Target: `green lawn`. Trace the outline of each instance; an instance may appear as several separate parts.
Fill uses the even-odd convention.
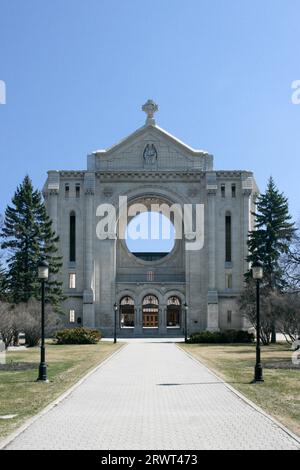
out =
[[[258,384],[249,384],[253,378],[255,358],[255,345],[216,345],[182,344],[181,347],[206,365],[227,382],[259,406],[272,415],[295,433],[300,435],[300,370],[265,368],[264,373],[265,382]],[[287,362],[291,362],[291,351],[286,343],[264,347],[262,349],[262,358],[263,362],[267,367],[271,364],[282,361]]]
[[[101,342],[97,345],[63,346],[59,346],[51,344],[47,344],[47,359],[49,379],[50,383],[37,383],[36,380],[38,372],[39,352],[39,348],[28,349],[25,351],[7,353],[7,363],[12,362],[26,364],[30,363],[33,367],[32,369],[19,371],[6,371],[0,370],[0,416],[16,414],[18,416],[9,420],[4,420],[0,419],[0,439],[10,433],[23,423],[28,418],[36,414],[48,404],[73,385],[89,371],[108,357],[122,345],[118,343],[115,345],[111,343]]]

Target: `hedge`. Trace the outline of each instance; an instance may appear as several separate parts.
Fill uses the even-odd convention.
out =
[[[65,329],[57,332],[54,338],[55,342],[60,345],[67,344],[96,344],[100,341],[102,336],[100,331],[81,327],[79,327],[72,329]]]
[[[213,332],[205,331],[193,334],[189,337],[188,343],[212,343],[216,344],[229,343],[250,343],[254,342],[254,334],[246,331],[238,330],[225,330],[227,331]]]

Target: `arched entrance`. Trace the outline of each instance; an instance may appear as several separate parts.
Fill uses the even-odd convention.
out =
[[[135,324],[135,317],[134,300],[129,296],[124,296],[120,301],[119,311],[120,313],[120,328],[134,328]]]
[[[170,328],[180,328],[181,324],[181,301],[179,297],[177,296],[172,296],[168,298],[167,305],[167,327]]]
[[[151,187],[143,185],[127,196],[127,204],[119,207],[120,216],[116,228],[118,235],[115,244],[116,278],[116,291],[119,299],[128,294],[134,301],[134,327],[125,326],[125,317],[120,329],[120,334],[136,336],[154,337],[177,336],[183,334],[180,310],[185,298],[186,279],[186,262],[185,239],[180,236],[184,229],[178,202],[171,191]],[[180,298],[179,305],[172,303],[169,309],[169,322],[167,322],[167,301],[172,295]],[[126,209],[128,215],[126,219],[120,217]],[[135,247],[136,242],[141,244]],[[168,247],[163,244],[169,243]]]
[[[158,328],[159,308],[159,302],[157,297],[153,295],[148,295],[144,297],[142,304],[143,326],[143,328]]]

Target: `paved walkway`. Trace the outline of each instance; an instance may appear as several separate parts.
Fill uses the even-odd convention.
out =
[[[133,449],[193,450],[213,449],[300,449],[300,444],[284,430],[240,398],[221,382],[203,366],[189,357],[174,344],[166,343],[133,343],[126,346],[85,381],[68,397],[57,406],[37,420],[9,445],[8,449],[94,449],[98,450]]]

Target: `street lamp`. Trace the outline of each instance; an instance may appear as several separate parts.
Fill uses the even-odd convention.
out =
[[[261,362],[261,333],[260,328],[261,330],[260,319],[260,282],[263,277],[263,265],[258,259],[252,266],[252,276],[255,281],[256,279],[256,339],[256,356],[255,375],[253,383],[260,382],[264,382],[263,375],[263,370]]]
[[[47,373],[47,368],[45,360],[45,283],[48,279],[49,275],[49,267],[48,263],[43,259],[38,266],[38,278],[41,282],[41,341],[41,353],[39,369],[39,375],[37,380],[40,381],[48,382]]]
[[[184,322],[185,339],[185,343],[187,343],[188,336],[187,327],[187,318],[188,308],[189,308],[186,302],[185,301],[184,306],[185,315]]]
[[[117,314],[118,308],[117,303],[114,303],[114,343],[118,342],[117,341]]]

